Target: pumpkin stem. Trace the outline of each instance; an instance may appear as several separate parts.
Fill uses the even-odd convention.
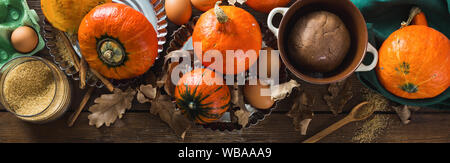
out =
[[[188,105],[189,109],[192,109],[193,111],[194,107],[194,102],[190,102]]]
[[[122,64],[124,62],[125,58],[125,52],[121,44],[114,40],[109,38],[108,38],[101,41],[100,42],[97,50],[99,54],[99,58],[105,63],[110,66],[118,66]]]
[[[219,5],[223,2],[221,1],[217,1],[215,5],[214,11],[216,15],[218,21],[223,24],[229,21],[227,20],[229,19],[225,12],[224,13],[223,9],[221,9]]]
[[[103,54],[106,59],[112,59],[113,53],[113,51],[112,50],[108,50],[103,53],[105,54]]]
[[[411,24],[411,23],[416,16],[417,15],[422,12],[420,8],[416,7],[413,7],[410,12],[410,14],[408,20],[406,22],[402,22],[401,24],[401,28],[405,27]]]

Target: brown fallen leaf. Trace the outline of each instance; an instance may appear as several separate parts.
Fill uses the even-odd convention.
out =
[[[157,88],[154,87],[150,84],[146,85],[141,85],[137,91],[137,98],[138,102],[143,103],[151,102],[152,100],[156,98],[157,92]]]
[[[303,92],[303,93],[296,97],[290,111],[287,114],[288,117],[293,118],[293,123],[296,130],[301,132],[301,135],[306,135],[307,130],[309,125],[314,115],[311,108],[312,105],[310,101],[307,96],[307,94]]]
[[[300,87],[300,84],[298,83],[294,80],[290,80],[290,81],[279,85],[271,86],[271,94],[272,98],[274,101],[278,101],[283,99],[287,97],[293,90],[295,88]]]
[[[412,115],[411,111],[416,111],[420,109],[420,107],[410,106],[405,105],[403,106],[394,107],[396,106],[391,107],[395,110],[395,111],[402,122],[405,125],[410,123],[411,121],[411,115]]]
[[[156,115],[160,117],[162,121],[166,122],[174,131],[176,135],[180,137],[182,139],[184,139],[187,131],[193,126],[193,122],[191,121],[183,115],[182,115],[181,111],[176,109],[175,105],[172,101],[170,96],[158,94],[155,100],[152,101],[150,111],[151,114]]]
[[[165,57],[163,68],[163,75],[159,78],[157,82],[158,88],[164,86],[164,89],[168,95],[172,96],[174,95],[174,91],[177,83],[177,80],[172,81],[172,73],[174,69],[180,70],[178,76],[181,78],[183,74],[184,74],[188,72],[193,68],[190,66],[197,65],[201,65],[201,62],[195,59],[195,58],[192,51],[178,50],[168,53]],[[184,61],[180,63],[183,59],[187,59],[187,57],[190,61],[190,63],[184,64],[185,61]]]
[[[247,126],[249,121],[249,117],[251,116],[251,113],[245,109],[241,109],[236,111],[235,110],[234,114],[237,118],[238,120],[238,124],[239,124],[244,127],[246,127]]]
[[[231,88],[230,86],[231,94],[231,103],[233,104],[233,108],[237,107],[241,109],[246,109],[245,104],[243,92],[243,86],[238,85],[238,83],[235,83]]]
[[[113,90],[113,94],[104,94],[94,100],[95,104],[90,107],[89,110],[92,114],[88,116],[89,121],[89,125],[95,125],[98,129],[103,125],[109,126],[116,121],[117,118],[121,119],[126,110],[131,109],[132,104],[136,91],[130,88],[129,87],[125,92],[117,88]]]
[[[232,108],[239,108],[239,110],[235,111],[234,114],[238,120],[238,124],[243,125],[241,126],[246,127],[248,123],[251,113],[249,112],[245,106],[245,104],[243,92],[243,87],[238,85],[238,83],[236,83],[231,87],[230,85],[231,94],[231,98]]]
[[[343,108],[348,101],[353,98],[352,86],[350,81],[349,80],[345,80],[340,82],[330,84],[328,89],[329,93],[329,94],[323,96],[323,97],[330,109],[334,115],[341,113]]]
[[[178,66],[179,64],[178,62],[174,62],[169,64],[169,69],[166,73],[161,81],[162,82],[164,82],[164,89],[168,95],[173,96],[175,93],[176,85],[178,81],[172,81],[171,75],[175,66]]]

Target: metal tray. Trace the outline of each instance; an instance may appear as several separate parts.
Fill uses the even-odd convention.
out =
[[[224,113],[223,117],[216,122],[202,125],[204,128],[208,128],[212,130],[227,131],[240,130],[244,128],[249,128],[252,126],[256,125],[270,115],[272,111],[278,107],[280,103],[285,102],[287,98],[283,100],[277,101],[270,109],[262,110],[254,108],[249,104],[245,104],[246,109],[251,113],[249,120],[246,126],[239,125],[235,116],[234,118],[234,112],[240,109],[238,108],[233,108]],[[194,17],[191,21],[174,31],[171,37],[172,39],[169,43],[169,47],[166,52],[167,54],[173,51],[182,49],[183,50],[193,50],[192,41],[192,35],[195,24],[199,17]],[[276,39],[274,35],[261,23],[260,23],[262,34],[263,32],[263,47],[270,47],[274,49],[277,49]],[[280,71],[280,83],[287,82],[289,78],[287,74],[285,66],[282,64]]]
[[[79,80],[78,70],[76,69],[70,56],[63,55],[62,50],[68,50],[63,47],[58,47],[57,42],[63,37],[68,37],[72,44],[73,48],[77,54],[77,55],[81,57],[80,49],[78,45],[78,42],[75,37],[66,33],[65,32],[63,36],[60,31],[52,26],[52,25],[44,19],[44,38],[46,42],[46,46],[49,50],[50,55],[53,57],[53,61],[58,65],[60,69],[64,71],[66,75],[70,76],[75,80]],[[168,25],[166,13],[165,14],[164,1],[162,0],[113,0],[114,3],[119,3],[128,5],[144,14],[155,29],[157,33],[158,43],[158,52],[160,56],[162,51],[163,53],[164,48],[163,47],[166,42],[165,36],[169,33],[166,28]],[[86,83],[91,86],[95,86],[99,88],[105,86],[93,75],[88,72],[86,79]],[[111,82],[117,87],[130,84],[137,79],[121,80],[115,80],[111,79]]]

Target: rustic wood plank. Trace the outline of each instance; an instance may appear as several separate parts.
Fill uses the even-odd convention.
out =
[[[341,116],[335,117],[329,114],[317,115],[312,122],[307,136],[302,136],[294,130],[291,124],[291,119],[283,114],[274,114],[265,121],[258,125],[242,131],[225,132],[213,131],[197,126],[188,132],[184,141],[175,136],[170,128],[158,118],[147,113],[127,113],[123,119],[118,121],[110,127],[103,127],[99,129],[88,125],[87,113],[82,113],[79,119],[72,128],[66,127],[65,121],[67,116],[57,121],[44,125],[36,125],[20,121],[11,114],[0,111],[0,142],[192,142],[261,142],[284,143],[298,143],[343,117]],[[408,125],[402,125],[392,114],[393,121],[385,134],[380,137],[379,142],[450,142],[450,114],[419,114],[414,116],[414,121]],[[350,142],[353,136],[355,131],[360,125],[359,123],[351,123],[323,139],[321,142]]]
[[[312,122],[307,136],[301,136],[293,128],[291,119],[284,115],[293,103],[285,103],[264,121],[257,125],[242,131],[225,132],[213,131],[198,126],[188,132],[186,140],[182,141],[174,135],[171,129],[158,118],[146,113],[151,104],[140,104],[134,102],[133,109],[126,114],[123,120],[119,120],[111,128],[103,127],[99,129],[88,125],[88,114],[85,110],[81,115],[73,128],[68,128],[65,122],[69,114],[57,121],[43,125],[35,125],[20,121],[11,114],[0,108],[0,142],[276,142],[291,142],[298,143],[304,140],[342,118],[344,114],[336,116],[329,114],[329,110],[322,98],[323,94],[326,93],[327,86],[321,85],[314,85],[302,82],[303,86],[316,100],[314,111],[317,113]],[[412,121],[410,125],[402,125],[395,114],[387,114],[393,121],[390,126],[376,142],[450,142],[450,111],[439,111],[428,109],[423,109],[413,114]],[[320,142],[350,142],[356,129],[361,126],[363,122],[356,122],[346,126],[325,138]],[[351,80],[355,96],[344,108],[344,112],[348,112],[350,108],[363,100],[358,92],[364,86],[352,75]],[[84,91],[78,89],[79,81],[72,81],[73,89],[71,110],[78,107]],[[44,17],[40,8],[40,0],[27,0],[30,8],[35,9],[41,20],[39,21],[42,25]],[[264,23],[268,15],[257,12],[244,6],[247,11],[252,13],[259,22]],[[168,41],[170,41],[170,34],[180,26],[169,23],[168,30]],[[49,59],[48,50],[44,49],[36,55]],[[108,93],[104,88],[92,94],[94,98],[103,93]],[[202,13],[194,9],[193,15],[197,16]],[[86,106],[93,105],[93,97]],[[280,22],[279,16],[274,23]]]

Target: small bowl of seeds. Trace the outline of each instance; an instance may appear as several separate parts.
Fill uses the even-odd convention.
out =
[[[57,66],[47,60],[39,57],[29,56],[24,56],[13,59],[4,65],[0,70],[0,101],[4,108],[15,115],[22,120],[35,123],[45,123],[56,119],[62,116],[66,111],[70,105],[71,93],[71,88],[66,76]]]

